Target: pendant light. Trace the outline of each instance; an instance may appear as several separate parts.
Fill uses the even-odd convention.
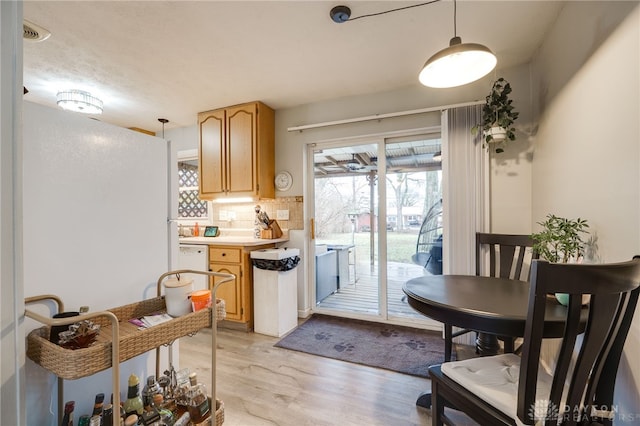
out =
[[[454,36],[450,41],[450,45],[432,56],[428,59],[419,75],[419,81],[426,86],[436,88],[446,88],[459,86],[473,82],[485,76],[495,68],[497,61],[496,57],[486,46],[474,43],[462,43],[461,38],[457,36],[456,20],[457,16],[456,0],[454,0]]]
[[[165,118],[160,118],[156,119],[161,123],[162,123],[162,137],[164,140],[165,136],[165,124],[169,122],[169,120]]]

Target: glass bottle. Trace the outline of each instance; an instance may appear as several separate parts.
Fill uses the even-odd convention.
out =
[[[94,404],[93,413],[92,411],[92,416],[97,416],[101,418],[102,417],[104,400],[104,393],[97,393],[95,397]]]
[[[75,401],[69,401],[65,403],[64,412],[64,414],[61,425],[64,426],[73,426],[73,413],[75,405]]]
[[[126,414],[127,418],[132,414],[140,415],[144,412],[142,399],[140,395],[139,384],[139,379],[135,374],[131,374],[128,380],[128,388],[127,399],[124,404],[124,410]],[[126,424],[126,418],[125,421]]]
[[[204,421],[209,416],[210,408],[206,388],[203,384],[197,382],[197,375],[195,372],[190,374],[189,378],[190,380],[190,387],[187,393],[187,408],[192,422],[196,424]]]
[[[108,404],[104,406],[104,408],[102,416],[102,425],[105,426],[112,426],[113,424],[113,406],[112,404]]]
[[[90,424],[90,416],[88,415],[81,415],[79,418],[78,422],[78,426],[89,426]]]

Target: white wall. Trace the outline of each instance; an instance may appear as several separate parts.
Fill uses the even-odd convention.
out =
[[[540,221],[548,213],[574,218],[579,217],[588,219],[592,232],[597,231],[602,259],[608,262],[627,260],[640,252],[640,130],[640,13],[636,2],[567,2],[533,63],[536,110],[540,110],[539,127],[535,140],[533,157],[532,222]],[[640,416],[640,364],[637,357],[640,352],[640,311],[639,307],[627,341],[617,380],[615,402],[621,412]]]
[[[514,124],[516,129],[516,140],[508,142],[503,153],[490,152],[491,165],[490,170],[490,232],[510,234],[531,234],[531,197],[532,143],[536,126],[533,115],[533,103],[531,97],[530,66],[526,64],[506,70],[497,74],[504,77],[511,85],[513,91],[511,95],[515,111],[519,112],[519,117]]]

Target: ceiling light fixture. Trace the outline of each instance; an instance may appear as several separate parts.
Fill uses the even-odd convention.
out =
[[[461,38],[457,36],[456,20],[457,16],[456,0],[454,0],[454,36],[450,41],[450,45],[432,56],[428,59],[419,75],[419,81],[426,86],[436,88],[446,88],[464,85],[482,78],[494,69],[497,63],[497,59],[490,49],[483,45],[474,43],[462,43]]]
[[[62,109],[89,114],[101,114],[103,110],[103,102],[89,93],[84,91],[76,90],[70,90],[66,91],[62,91],[57,93],[57,103]]]

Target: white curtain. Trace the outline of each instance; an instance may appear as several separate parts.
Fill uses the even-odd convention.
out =
[[[470,130],[475,124],[482,122],[481,105],[475,105],[442,111],[442,137],[443,141],[442,154],[443,186],[443,270],[444,274],[475,274],[475,232],[489,232],[489,154],[482,146],[481,135],[473,136]]]

